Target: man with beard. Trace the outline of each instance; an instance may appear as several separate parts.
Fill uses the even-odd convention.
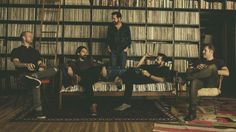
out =
[[[120,12],[113,12],[112,15],[112,19],[113,23],[108,27],[107,35],[107,39],[108,51],[109,51],[111,55],[110,57],[111,63],[111,67],[114,68],[119,68],[124,69],[126,64],[127,52],[131,44],[131,38],[130,29],[128,25],[122,22],[122,16]]]
[[[120,81],[120,83],[124,83],[126,88],[125,91],[123,100],[123,104],[116,108],[115,109],[115,110],[122,111],[127,109],[131,107],[131,106],[129,102],[132,95],[133,89],[133,84],[143,84],[163,82],[171,82],[172,76],[171,72],[169,69],[169,67],[165,66],[165,62],[167,61],[167,56],[159,52],[155,60],[156,64],[147,65],[143,65],[144,62],[148,54],[145,54],[139,62],[136,68],[130,68],[120,76],[120,79],[116,79],[115,81]]]
[[[189,121],[194,120],[196,117],[196,108],[198,100],[197,93],[198,89],[201,88],[206,87],[211,88],[218,87],[219,83],[219,76],[229,76],[229,71],[226,65],[222,60],[214,58],[215,49],[213,45],[209,44],[204,44],[202,52],[203,58],[195,62],[193,66],[188,69],[188,73],[186,79],[190,81],[191,81],[189,92],[189,104],[188,113],[184,120]]]
[[[90,111],[92,116],[96,116],[97,114],[97,109],[96,111],[97,105],[93,96],[93,92],[92,85],[96,82],[107,76],[107,72],[106,67],[102,64],[96,61],[89,57],[88,51],[86,47],[82,46],[81,46],[77,48],[76,53],[77,58],[76,61],[71,61],[67,62],[66,67],[62,69],[66,71],[63,71],[63,83],[64,87],[67,87],[72,86],[77,84],[81,85],[84,89],[85,94],[87,101],[90,106]]]

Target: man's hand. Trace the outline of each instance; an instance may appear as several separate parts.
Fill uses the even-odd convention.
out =
[[[127,52],[128,52],[128,47],[127,47],[122,51]]]
[[[35,69],[35,65],[31,63],[27,63],[29,64],[26,64],[27,69],[30,71],[34,71]]]
[[[142,70],[142,75],[147,76],[145,77],[150,77],[151,74],[146,70]]]
[[[74,74],[73,69],[70,67],[68,67],[67,71],[68,75],[72,77]]]
[[[108,52],[112,53],[110,52],[112,52],[109,46],[108,47]]]
[[[199,70],[201,70],[207,68],[207,65],[205,64],[200,64],[195,67]]]

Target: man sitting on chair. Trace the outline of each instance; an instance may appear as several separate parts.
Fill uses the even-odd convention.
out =
[[[129,103],[130,97],[132,96],[133,88],[133,84],[143,84],[154,83],[170,81],[171,79],[171,72],[169,69],[169,67],[165,66],[165,62],[167,61],[167,56],[159,52],[155,60],[156,64],[147,65],[143,65],[146,58],[148,54],[145,54],[139,62],[135,68],[130,68],[119,77],[121,78],[115,79],[115,82],[120,81],[120,83],[124,83],[126,87],[125,91],[124,96],[123,104],[116,108],[115,109],[115,110],[122,111],[127,109],[131,107],[131,106]]]
[[[14,48],[11,53],[11,60],[13,63],[16,69],[19,74],[19,78],[22,83],[23,81],[23,86],[32,89],[33,95],[33,102],[35,113],[36,118],[42,119],[47,117],[42,113],[42,108],[40,96],[40,88],[41,82],[39,79],[52,76],[57,73],[57,69],[55,68],[50,68],[46,70],[44,70],[44,64],[42,63],[41,56],[38,50],[35,49],[31,47],[33,38],[32,33],[29,31],[25,31],[21,33],[20,37],[22,41],[22,45],[18,48]]]
[[[209,88],[218,87],[219,83],[219,76],[229,76],[229,71],[226,65],[222,60],[216,59],[214,58],[214,54],[215,50],[213,46],[214,45],[207,44],[205,45],[204,45],[202,53],[203,55],[203,59],[201,59],[195,62],[193,66],[189,68],[188,73],[186,79],[191,81],[191,85],[189,91],[189,104],[188,113],[186,117],[184,118],[186,121],[190,121],[195,119],[196,117],[196,108],[198,100],[197,93],[199,88],[207,87]]]
[[[96,61],[89,57],[88,51],[86,47],[82,46],[81,46],[77,48],[76,53],[77,57],[76,61],[71,61],[67,62],[67,64],[65,68],[62,69],[66,70],[63,72],[63,83],[64,87],[67,87],[72,86],[77,84],[81,85],[84,89],[85,94],[87,98],[88,104],[90,104],[90,111],[92,116],[96,116],[97,112],[96,107],[97,107],[97,103],[96,105],[93,95],[93,92],[92,85],[96,82],[106,77],[107,75],[107,71],[105,66],[99,62]]]

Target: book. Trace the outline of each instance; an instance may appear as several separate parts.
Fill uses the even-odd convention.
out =
[[[35,20],[35,8],[20,8],[10,7],[12,8],[8,8],[8,12],[9,18],[7,19],[12,20],[33,20],[31,21]]]
[[[156,11],[148,10],[147,13],[147,23],[158,24],[172,24],[173,22],[173,12],[171,11]]]

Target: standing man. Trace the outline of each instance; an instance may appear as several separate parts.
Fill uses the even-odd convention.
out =
[[[205,87],[211,88],[212,87],[218,87],[219,83],[219,76],[229,76],[229,71],[226,65],[222,60],[216,59],[214,58],[214,54],[215,50],[213,45],[207,44],[205,45],[204,45],[202,53],[203,55],[203,59],[198,60],[188,71],[187,80],[191,81],[191,85],[189,91],[189,104],[188,113],[186,117],[184,118],[186,121],[190,121],[195,119],[196,117],[196,108],[198,100],[198,99],[197,95],[198,89]]]
[[[113,12],[112,15],[112,19],[113,23],[108,27],[107,38],[108,51],[110,52],[111,56],[111,64],[112,68],[114,68],[116,67],[124,69],[126,64],[127,54],[128,48],[130,47],[131,43],[131,37],[130,30],[129,26],[123,23],[122,20],[122,16],[120,12]]]
[[[32,89],[33,97],[33,107],[35,111],[35,117],[39,119],[43,119],[47,117],[43,114],[43,112],[41,103],[40,92],[40,88],[41,82],[39,79],[52,76],[56,74],[57,70],[56,68],[52,68],[45,70],[44,69],[44,64],[42,63],[41,56],[38,50],[32,48],[32,44],[33,38],[32,33],[29,31],[25,31],[21,33],[20,37],[22,41],[22,45],[18,48],[14,48],[11,53],[11,60],[13,63],[16,69],[19,74],[19,80],[23,83],[22,85],[27,88]]]

